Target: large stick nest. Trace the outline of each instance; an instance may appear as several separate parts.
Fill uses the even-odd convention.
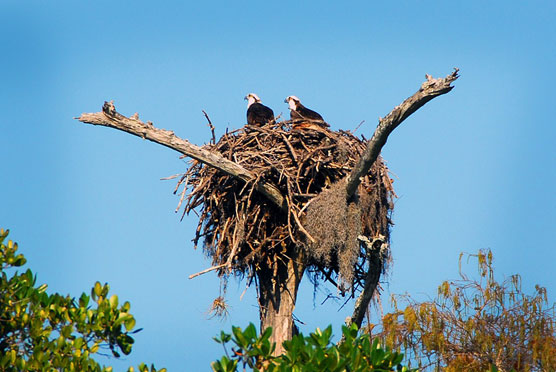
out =
[[[361,234],[370,238],[382,235],[388,243],[394,194],[387,168],[380,156],[362,181],[354,198],[346,203],[345,179],[358,160],[366,145],[364,141],[345,131],[336,132],[313,125],[292,125],[291,120],[260,127],[250,126],[225,134],[217,142],[203,146],[208,150],[219,153],[257,175],[257,180],[247,183],[194,160],[188,170],[181,178],[176,189],[182,188],[182,196],[186,201],[184,214],[194,211],[199,217],[194,244],[202,241],[205,254],[210,257],[220,276],[225,278],[230,274],[251,276],[263,265],[269,267],[290,259],[286,254],[291,245],[303,248],[303,257],[310,271],[335,283],[339,275],[341,284],[356,289],[362,285],[366,272],[366,255],[356,238]],[[254,189],[255,182],[264,181],[275,184],[286,198],[287,210],[282,210]],[[185,197],[188,188],[190,193]]]

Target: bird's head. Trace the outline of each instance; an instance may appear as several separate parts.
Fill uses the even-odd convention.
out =
[[[245,100],[249,101],[248,102],[248,107],[252,105],[254,103],[260,103],[261,101],[259,97],[254,93],[249,93],[246,97],[245,95]]]
[[[297,106],[297,105],[300,101],[298,97],[292,95],[287,97],[284,102],[287,103],[288,103],[290,111],[291,110],[296,110]]]

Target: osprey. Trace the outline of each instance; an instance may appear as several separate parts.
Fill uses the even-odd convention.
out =
[[[260,103],[261,101],[257,95],[253,93],[249,93],[245,98],[245,100],[248,100],[247,119],[247,123],[250,125],[256,125],[261,126],[274,121],[275,120],[273,110],[266,106]]]
[[[288,96],[284,101],[289,104],[290,114],[291,120],[297,120],[318,121],[320,126],[329,127],[320,114],[312,110],[307,108],[301,104],[299,98],[295,96]]]

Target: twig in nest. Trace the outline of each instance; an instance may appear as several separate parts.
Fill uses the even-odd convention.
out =
[[[214,144],[216,143],[215,134],[215,128],[212,123],[207,113],[203,110],[202,111],[208,122],[209,127],[211,131],[212,136],[211,143]]]
[[[315,199],[316,198],[313,198],[309,200],[301,209],[299,213],[302,214],[307,208]]]
[[[281,136],[284,141],[286,144],[295,163],[297,163],[297,156],[294,149],[291,144],[288,140],[285,134],[282,133]]]
[[[353,131],[352,133],[355,134],[356,132],[365,121],[366,120],[362,120],[356,127]]]
[[[236,222],[234,227],[234,231],[232,235],[233,245],[227,261],[226,263],[227,269],[231,271],[233,259],[240,244],[244,237],[240,237],[240,229],[244,230],[245,218],[244,210],[238,211],[238,204],[236,199],[236,206],[235,210]],[[234,197],[235,199],[235,194]]]
[[[176,213],[179,211],[183,201],[185,197],[185,195],[187,191],[187,187],[189,178],[189,173],[186,178],[185,183],[182,190],[178,204],[175,210],[175,214]]]
[[[225,262],[224,264],[222,264],[214,266],[211,267],[189,276],[189,279],[192,279],[196,277],[204,274],[221,268],[227,265],[226,264]]]
[[[170,180],[178,177],[179,176],[184,175],[181,173],[177,173],[179,174],[175,174],[171,176],[160,178],[160,180]]]
[[[302,231],[312,243],[313,243],[317,242],[315,240],[306,229],[305,229],[301,223],[299,218],[297,214],[293,208],[291,208],[292,215],[293,215],[296,222],[300,231]]]

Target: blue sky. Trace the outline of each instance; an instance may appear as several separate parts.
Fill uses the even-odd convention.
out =
[[[212,339],[220,330],[259,321],[254,290],[249,290],[240,302],[245,283],[232,281],[229,286],[230,316],[224,321],[207,319],[207,310],[220,288],[214,273],[188,281],[187,276],[211,265],[202,252],[192,250],[195,215],[181,221],[174,211],[179,199],[172,194],[175,183],[159,179],[185,170],[186,163],[171,150],[110,129],[87,126],[72,119],[84,112],[98,112],[105,100],[114,100],[117,109],[128,116],[134,113],[199,145],[209,141],[210,134],[201,111],[206,109],[219,133],[244,125],[246,93],[255,92],[277,113],[288,114],[284,98],[292,93],[323,115],[334,129],[352,129],[365,120],[358,132],[370,136],[379,118],[417,90],[427,72],[438,78],[459,67],[462,73],[452,92],[427,104],[393,132],[383,152],[395,177],[396,200],[392,241],[393,263],[383,295],[408,292],[416,296],[433,296],[442,280],[456,278],[458,253],[492,248],[499,278],[520,272],[527,293],[538,283],[547,287],[550,299],[555,300],[556,175],[554,73],[556,62],[556,5],[549,1],[436,2],[432,1],[375,2],[247,2],[230,4],[223,2],[81,1],[2,1],[0,5],[1,77],[0,100],[1,226],[10,229],[41,283],[48,283],[50,290],[77,296],[98,281],[108,282],[121,300],[129,300],[140,328],[132,355],[119,360],[99,359],[122,370],[143,360],[174,371],[209,369],[209,363],[223,353]],[[321,307],[326,288],[314,295],[309,283],[302,284],[295,315],[304,322],[303,332],[333,324],[336,330],[351,310],[329,301]]]

